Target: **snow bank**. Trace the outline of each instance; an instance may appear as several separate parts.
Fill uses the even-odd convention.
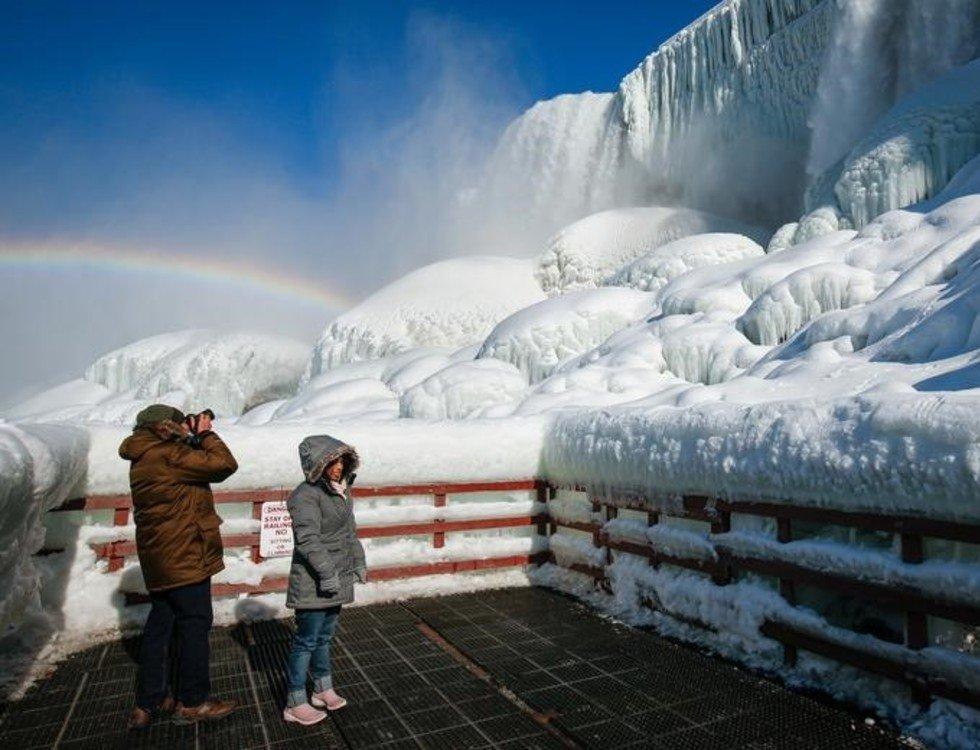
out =
[[[768,235],[764,230],[735,221],[700,211],[655,206],[651,207],[613,209],[591,215],[564,228],[549,240],[547,249],[538,260],[535,274],[543,289],[550,295],[572,290],[597,286],[625,265],[667,243],[682,237],[711,232],[725,232],[742,234],[763,241]]]
[[[544,296],[535,281],[529,261],[498,257],[473,257],[443,261],[417,269],[376,292],[354,308],[342,314],[327,327],[314,348],[307,374],[310,378],[345,363],[384,357],[418,347],[461,347],[481,341],[496,323],[515,311],[540,300]]]
[[[64,580],[52,586],[46,578],[43,559],[34,556],[44,545],[46,511],[60,504],[75,492],[84,481],[87,453],[87,436],[84,430],[64,425],[30,425],[16,426],[0,422],[0,577],[0,684],[0,690],[7,692],[17,687],[17,681],[60,624],[57,613],[45,608],[45,599],[56,598],[65,585]]]
[[[652,306],[652,295],[634,290],[618,288],[599,288],[568,293],[528,307],[510,316],[497,325],[483,343],[477,357],[498,359],[512,364],[532,383],[542,380],[564,361],[587,351],[603,341],[612,334],[647,314]]]
[[[0,632],[6,633],[17,624],[39,612],[40,578],[33,555],[42,547],[44,540],[44,513],[64,501],[85,473],[86,443],[84,431],[66,426],[38,425],[18,427],[0,423],[0,516],[3,520],[0,531]]]

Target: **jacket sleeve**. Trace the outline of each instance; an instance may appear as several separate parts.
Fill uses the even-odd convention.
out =
[[[203,435],[198,449],[182,444],[176,446],[171,452],[169,459],[175,479],[180,482],[193,483],[215,483],[223,481],[234,473],[239,466],[226,445],[215,433],[210,432]]]
[[[337,572],[331,556],[322,541],[321,534],[320,512],[316,499],[309,493],[299,490],[291,495],[287,503],[287,507],[291,518],[296,550],[306,559],[316,572],[321,582],[335,577]]]
[[[362,543],[355,537],[353,541],[354,572],[359,574],[358,577],[361,577],[360,573],[366,572],[366,566],[364,549]]]

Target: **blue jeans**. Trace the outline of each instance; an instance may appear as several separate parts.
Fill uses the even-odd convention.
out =
[[[143,630],[143,635],[140,647],[136,704],[147,710],[156,709],[170,691],[168,675],[169,651],[172,633],[176,630],[177,640],[177,680],[176,699],[188,707],[196,707],[210,696],[209,667],[209,634],[212,624],[211,578],[198,583],[150,593],[151,609]]]
[[[296,628],[287,662],[287,705],[291,707],[299,706],[307,702],[306,681],[308,671],[312,673],[314,684],[314,692],[322,692],[332,688],[330,654],[330,643],[339,618],[341,606],[322,609],[296,609],[295,614]]]

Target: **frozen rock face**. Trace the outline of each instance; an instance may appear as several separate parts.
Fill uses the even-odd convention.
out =
[[[652,295],[630,289],[610,287],[573,292],[541,302],[518,312],[498,324],[483,343],[477,358],[493,358],[513,364],[531,384],[547,377],[559,364],[592,348],[612,334],[648,313],[652,305]]]
[[[307,373],[309,378],[346,363],[381,358],[419,347],[460,347],[480,342],[498,322],[517,310],[543,299],[544,295],[534,278],[530,261],[498,257],[474,257],[437,262],[412,272],[376,292],[357,306],[338,317],[324,331],[314,349]]]
[[[629,263],[606,280],[605,284],[630,287],[643,291],[659,291],[675,278],[695,269],[765,255],[762,247],[755,241],[742,235],[726,233],[706,233],[687,237],[667,243]]]
[[[712,232],[737,233],[760,239],[767,238],[765,230],[704,212],[687,209],[660,207],[639,207],[615,209],[594,214],[565,227],[550,239],[546,250],[538,260],[535,274],[542,287],[549,295],[598,286],[627,264],[678,238]]]
[[[484,192],[509,212],[522,211],[541,239],[570,220],[618,205],[668,203],[713,211],[772,228],[802,213],[807,187],[819,186],[883,113],[904,97],[941,74],[980,55],[980,10],[974,0],[725,0],[660,46],[623,79],[613,96],[585,93],[538,104],[512,123],[490,163]],[[914,157],[932,170],[932,177],[909,176],[913,181],[934,183],[937,190],[956,169],[956,157],[937,165],[943,155]],[[919,120],[907,122],[919,141],[941,139],[944,134],[924,132],[939,126]],[[875,203],[862,224],[886,210],[909,203]],[[817,189],[819,200],[806,203],[808,211],[826,204],[824,190]],[[883,186],[869,189],[889,194],[895,190]],[[862,172],[871,182],[878,178],[864,167]],[[906,195],[928,196],[920,190],[906,190]]]
[[[434,419],[462,419],[479,416],[489,408],[511,402],[523,394],[527,387],[525,378],[513,365],[493,359],[485,359],[453,364],[437,372],[403,393],[400,399],[400,412],[403,417]]]
[[[859,227],[886,211],[914,204],[936,194],[960,168],[980,152],[980,59],[948,73],[903,100],[880,119],[871,132],[853,148],[843,164],[842,173],[833,188],[842,211]]]
[[[146,401],[163,400],[186,410],[211,408],[221,416],[236,416],[258,404],[290,395],[295,391],[305,367],[308,351],[304,344],[285,338],[259,334],[204,331],[190,331],[162,335],[143,340],[106,354],[89,367],[85,376],[87,380],[105,386],[117,404],[127,398],[137,403],[122,412],[127,413]],[[96,406],[89,417],[98,419]]]
[[[834,0],[730,0],[723,2],[663,44],[623,79],[613,97],[601,100],[589,93],[538,104],[513,123],[490,164],[488,182],[494,193],[521,196],[513,205],[532,212],[536,221],[551,231],[572,219],[615,205],[644,204],[666,199],[771,225],[798,212],[804,187],[807,133],[806,111],[816,89],[822,56],[836,11]],[[567,126],[575,119],[574,133]]]

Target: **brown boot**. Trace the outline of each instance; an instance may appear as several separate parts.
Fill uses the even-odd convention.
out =
[[[133,707],[128,724],[128,729],[133,730],[140,730],[148,726],[152,719],[152,712],[139,707]],[[171,713],[174,708],[174,700],[172,696],[167,696],[158,706],[157,711],[165,713]]]
[[[130,715],[128,723],[128,730],[141,730],[148,726],[152,718],[151,712],[145,709],[138,707],[134,707]]]
[[[211,721],[223,718],[232,712],[237,706],[236,701],[225,701],[211,698],[194,707],[185,707],[179,702],[175,705],[173,716],[174,723],[181,724],[188,724],[200,721]]]

